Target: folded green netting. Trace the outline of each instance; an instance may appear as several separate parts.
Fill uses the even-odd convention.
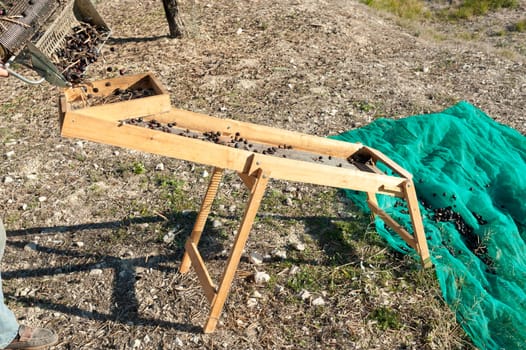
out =
[[[398,120],[380,119],[365,127],[338,135],[336,139],[352,142],[359,142],[381,151],[413,174],[433,263],[445,300],[456,313],[458,321],[469,335],[476,346],[482,349],[526,349],[526,138],[513,129],[498,123],[467,102],[462,102],[440,113],[414,116]],[[409,228],[409,218],[399,200],[388,196],[380,196],[379,203],[382,208]],[[398,251],[415,255],[414,251],[378,218],[376,224],[379,233]],[[368,212],[365,197],[348,190],[348,195]]]

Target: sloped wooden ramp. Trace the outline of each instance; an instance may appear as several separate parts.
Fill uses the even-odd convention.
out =
[[[425,268],[431,264],[415,190],[411,175],[379,151],[354,143],[350,143],[228,119],[222,119],[178,109],[171,108],[166,92],[154,77],[148,74],[113,79],[94,83],[80,92],[74,89],[64,90],[59,103],[62,136],[87,140],[161,155],[212,166],[214,170],[190,237],[186,243],[180,271],[185,274],[193,265],[211,307],[208,319],[204,327],[205,334],[214,331],[232,283],[253,223],[270,178],[301,182],[366,192],[370,209],[417,251]],[[225,168],[232,170],[238,174],[250,192],[248,203],[223,273],[216,285],[212,279],[197,247]],[[132,86],[150,89],[155,93],[151,96],[95,106],[74,107],[86,92],[104,96],[109,95],[117,86],[127,90]],[[412,222],[411,233],[378,206],[377,194],[394,196],[405,200]],[[387,175],[376,166],[380,161],[394,175]]]

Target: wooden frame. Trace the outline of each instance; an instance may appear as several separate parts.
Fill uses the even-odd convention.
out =
[[[431,263],[415,190],[411,174],[380,152],[357,143],[350,143],[228,119],[223,119],[173,108],[149,115],[141,120],[175,124],[182,130],[204,133],[212,131],[221,138],[232,139],[240,135],[254,143],[274,148],[287,146],[296,158],[285,158],[245,149],[230,147],[223,144],[129,124],[128,120],[142,116],[147,108],[128,108],[125,102],[115,106],[110,105],[72,110],[67,99],[67,92],[60,97],[61,135],[133,149],[213,166],[214,170],[205,196],[191,234],[185,246],[185,251],[180,268],[180,273],[185,273],[193,266],[211,307],[208,319],[204,327],[205,334],[214,331],[234,278],[248,236],[270,177],[280,179],[355,190],[367,193],[367,202],[373,214],[378,216],[419,253],[423,267],[429,267]],[[225,168],[237,172],[250,192],[248,203],[223,273],[217,286],[213,281],[197,248],[202,233]],[[412,234],[378,206],[377,194],[394,196],[405,200],[409,211],[412,225]],[[391,170],[394,175],[387,175],[375,166],[379,161]],[[316,161],[323,158],[332,160],[326,163]]]

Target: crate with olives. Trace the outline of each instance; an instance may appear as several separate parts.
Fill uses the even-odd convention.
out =
[[[151,73],[138,74],[99,80],[64,89],[60,97],[59,105],[61,118],[67,113],[75,113],[87,115],[100,116],[111,114],[121,116],[125,118],[146,116],[171,110],[170,96],[159,80]]]

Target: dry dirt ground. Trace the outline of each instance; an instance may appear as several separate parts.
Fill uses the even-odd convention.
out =
[[[205,335],[200,332],[209,308],[193,272],[181,276],[177,270],[182,254],[181,246],[187,237],[211,172],[209,167],[60,136],[56,103],[59,90],[46,84],[34,88],[12,78],[0,81],[0,156],[0,209],[8,231],[8,245],[2,268],[7,302],[23,322],[56,328],[61,340],[55,349],[459,349],[472,347],[442,299],[432,271],[420,271],[416,262],[391,252],[375,234],[366,217],[356,211],[335,189],[273,181],[264,201],[245,254],[255,252],[272,257],[256,267],[244,257],[216,333]],[[153,72],[169,90],[174,107],[323,136],[362,126],[379,117],[395,118],[440,110],[460,100],[468,100],[499,121],[526,134],[526,33],[510,32],[505,29],[525,15],[525,1],[518,9],[506,10],[464,23],[405,23],[350,0],[181,1],[181,7],[188,34],[183,40],[168,39],[161,1],[96,1],[97,9],[114,32],[99,61],[89,68],[90,80],[115,76],[106,67],[124,68],[130,73]],[[234,174],[227,174],[212,212],[202,250],[213,276],[219,275],[247,195]],[[258,286],[251,277],[255,270],[268,272],[270,282]],[[312,296],[303,300],[300,291],[307,290]],[[312,305],[314,300],[321,297],[325,305]],[[292,239],[301,241],[306,248],[302,251]],[[272,256],[276,249],[287,258]]]

